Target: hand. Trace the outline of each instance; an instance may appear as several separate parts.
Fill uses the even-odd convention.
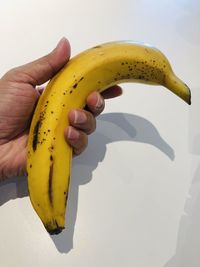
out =
[[[42,91],[37,86],[46,82],[51,78],[66,64],[70,57],[70,46],[68,41],[64,38],[58,43],[56,48],[49,54],[39,59],[25,65],[13,69],[7,72],[0,80],[0,180],[15,176],[26,175],[27,142],[29,129],[34,109]],[[96,123],[95,117],[103,111],[104,107],[104,98],[111,98],[119,95],[123,92],[120,87],[117,86],[107,89],[102,95],[94,91],[87,99],[87,105],[85,110],[78,109],[69,111],[69,119],[70,125],[63,133],[67,142],[73,147],[74,156],[79,154],[87,147],[87,135],[92,133],[95,129]]]

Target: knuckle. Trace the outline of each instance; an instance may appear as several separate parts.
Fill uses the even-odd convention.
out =
[[[73,154],[77,156],[81,154],[86,148],[88,144],[88,138],[86,134],[84,133],[82,133],[79,141],[76,147],[73,148]]]
[[[96,120],[92,114],[91,113],[91,117],[89,121],[88,126],[85,130],[86,133],[89,134],[93,133],[96,129]]]
[[[16,75],[18,71],[18,68],[16,67],[14,67],[12,68],[5,73],[4,76],[5,77],[7,78],[8,76],[8,78],[14,76],[12,75]]]
[[[95,107],[96,110],[99,111],[103,110],[105,105],[105,101],[103,97],[100,95],[99,94],[98,100]]]
[[[100,108],[96,108],[95,111],[95,117],[96,117],[102,113],[105,107],[105,102]]]

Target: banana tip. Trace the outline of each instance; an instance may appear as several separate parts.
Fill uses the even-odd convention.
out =
[[[51,229],[46,229],[50,235],[57,235],[61,233],[64,228],[65,227],[57,227],[59,228]]]
[[[190,105],[191,105],[191,91],[189,87],[185,84],[186,88],[187,86],[188,93],[186,98],[186,102]]]

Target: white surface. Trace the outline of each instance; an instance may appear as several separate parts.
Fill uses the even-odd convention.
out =
[[[91,46],[111,40],[130,39],[151,43],[163,51],[171,62],[175,71],[191,88],[193,96],[191,108],[162,87],[147,86],[134,84],[124,85],[124,95],[120,98],[108,101],[104,113],[99,117],[97,131],[90,137],[88,149],[79,157],[74,160],[68,212],[68,229],[58,236],[51,238],[45,231],[37,216],[33,210],[27,195],[27,184],[24,178],[15,179],[0,185],[0,267],[34,267],[60,267],[64,266],[83,267],[133,267],[195,267],[200,266],[200,132],[199,116],[200,106],[200,48],[200,5],[198,0],[151,0],[87,0],[83,1],[75,0],[43,0],[15,1],[8,0],[0,2],[0,25],[1,43],[0,56],[1,60],[0,75],[12,67],[26,63],[49,52],[63,35],[71,41],[73,55]]]

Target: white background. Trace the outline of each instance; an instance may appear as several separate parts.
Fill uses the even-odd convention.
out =
[[[104,113],[99,117],[96,132],[90,136],[88,148],[82,155],[74,160],[68,212],[68,225],[66,230],[58,236],[50,237],[43,227],[32,207],[28,198],[26,177],[14,178],[0,185],[0,267],[33,267],[60,267],[64,266],[83,267],[200,267],[200,124],[199,120],[200,106],[200,2],[193,0],[58,0],[17,0],[0,0],[0,7],[0,74],[2,75],[11,68],[31,61],[51,51],[62,36],[66,36],[70,40],[73,55],[87,48],[107,41],[129,39],[150,43],[154,45],[164,52],[172,64],[175,71],[190,87],[192,92],[192,103],[190,107],[170,92],[161,87],[132,84],[123,84],[124,92],[122,97],[107,101]]]

